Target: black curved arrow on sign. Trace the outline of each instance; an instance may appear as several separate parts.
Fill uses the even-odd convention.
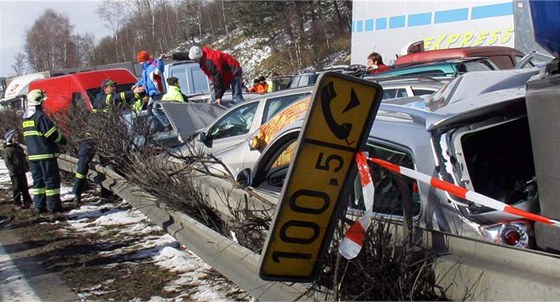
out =
[[[331,107],[331,102],[335,99],[337,95],[334,89],[334,83],[330,82],[323,87],[321,91],[321,103],[323,110],[323,114],[328,126],[331,131],[338,139],[345,140],[348,145],[354,144],[352,142],[348,142],[348,137],[350,134],[352,127],[351,123],[343,123],[341,124],[336,121],[333,115]],[[360,105],[360,103],[354,90],[352,88],[350,99],[343,112],[344,113]]]

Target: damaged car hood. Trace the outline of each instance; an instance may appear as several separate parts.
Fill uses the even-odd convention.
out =
[[[179,140],[183,143],[187,142],[190,138],[204,128],[211,124],[215,119],[223,114],[227,110],[223,107],[210,104],[197,103],[160,102],[171,124],[177,133]]]

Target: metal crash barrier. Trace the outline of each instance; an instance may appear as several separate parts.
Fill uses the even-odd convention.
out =
[[[97,164],[88,172],[88,179],[99,182],[105,187],[125,200],[148,217],[151,222],[161,227],[181,244],[186,246],[209,265],[257,299],[263,301],[285,301],[310,300],[311,296],[304,296],[308,289],[302,284],[292,284],[264,281],[259,278],[256,264],[261,256],[214,231],[183,213],[170,209],[159,207],[155,197],[148,194],[141,188],[131,184],[121,176],[110,169]],[[60,155],[58,161],[60,169],[72,173],[76,171],[77,159],[66,155]],[[230,194],[243,194],[240,192],[230,192]],[[246,197],[239,196],[241,201]],[[224,189],[231,191],[228,187]]]
[[[455,235],[420,229],[424,244],[439,254],[434,267],[436,282],[445,292],[447,298],[453,300],[557,300],[560,295],[560,256],[537,251],[509,247]],[[306,284],[263,281],[258,274],[260,255],[241,246],[232,240],[217,233],[182,213],[157,206],[156,199],[111,170],[96,164],[88,173],[88,179],[98,182],[128,202],[147,216],[150,221],[160,226],[180,243],[185,245],[208,264],[257,299],[263,301],[325,300],[319,293],[312,297],[304,295],[307,290]],[[212,177],[207,176],[193,178],[205,197],[213,201],[223,197],[220,192],[228,192],[231,199],[248,200],[255,204],[262,203],[262,200],[256,200],[243,191],[234,187],[230,182]],[[58,160],[61,169],[71,173],[75,172],[77,159],[66,155],[61,155]]]

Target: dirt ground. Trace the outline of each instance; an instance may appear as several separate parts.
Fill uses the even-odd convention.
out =
[[[151,263],[148,259],[140,259],[128,258],[122,255],[116,256],[102,256],[103,252],[110,251],[125,246],[134,244],[134,239],[124,239],[118,237],[117,233],[106,232],[102,234],[79,234],[64,232],[65,216],[46,214],[38,214],[32,209],[16,209],[9,201],[10,192],[4,189],[0,189],[0,214],[16,216],[10,231],[16,232],[22,243],[22,249],[27,249],[30,255],[42,262],[45,269],[50,272],[55,272],[63,278],[66,284],[84,300],[110,301],[148,300],[155,295],[164,298],[174,298],[181,297],[177,300],[189,301],[189,284],[184,284],[172,292],[163,290],[165,284],[174,279],[178,275]],[[74,206],[69,202],[62,205],[70,209]],[[233,300],[238,300],[238,297],[228,296]],[[217,273],[209,272],[210,276]],[[152,235],[162,235],[162,233]]]

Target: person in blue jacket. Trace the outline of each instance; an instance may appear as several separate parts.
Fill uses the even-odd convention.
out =
[[[23,133],[26,142],[30,167],[33,179],[33,187],[32,191],[33,195],[35,209],[39,212],[59,212],[63,210],[60,198],[60,178],[57,158],[60,152],[58,144],[66,144],[66,140],[46,114],[42,111],[42,104],[47,98],[46,93],[39,89],[34,89],[27,94],[28,109],[23,116]]]
[[[139,80],[134,86],[134,88],[142,86],[150,97],[154,100],[159,100],[162,96],[164,91],[163,86],[163,80],[164,64],[162,59],[156,59],[152,58],[148,52],[142,49],[137,55],[137,60],[142,66],[143,71],[142,76]]]
[[[150,99],[148,103],[147,110],[149,114],[149,119],[153,129],[157,131],[167,130],[169,123],[162,109],[158,109],[157,102],[162,98],[164,90],[163,81],[164,64],[161,58],[156,59],[152,58],[148,52],[144,50],[137,53],[137,62],[141,64],[143,69],[142,76],[132,89],[139,87],[143,87]]]

